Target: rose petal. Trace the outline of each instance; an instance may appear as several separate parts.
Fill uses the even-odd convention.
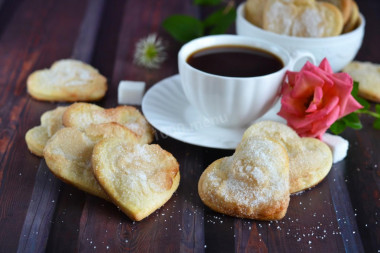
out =
[[[287,118],[288,123],[292,123],[290,124],[294,127],[292,128],[298,129],[302,128],[306,126],[310,128],[311,125],[316,119],[312,117],[303,116],[305,117],[298,117],[297,115],[291,114],[287,114],[286,112],[283,114],[287,116],[286,120]],[[282,116],[281,114],[280,116]]]
[[[288,83],[292,83],[291,84],[295,83],[296,75],[297,77],[298,72],[287,71],[286,74],[287,80],[288,78]]]
[[[324,82],[320,77],[309,71],[301,71],[297,77],[294,87],[292,91],[291,96],[297,98],[305,97],[309,97],[313,94],[314,88],[318,86],[322,86]]]
[[[313,126],[311,130],[311,133],[313,133],[313,136],[311,137],[315,137],[321,139],[323,134],[327,131],[327,130],[336,120],[338,118],[340,109],[338,105],[337,107],[334,108],[332,112],[325,117],[324,120],[318,121],[317,124],[313,124]]]
[[[284,99],[281,101],[282,105],[281,109],[284,110],[286,110],[289,114],[293,114],[300,117],[304,117],[302,116],[306,113],[304,113],[304,108],[298,101],[293,99],[289,99],[289,100]]]
[[[324,58],[321,62],[319,66],[319,68],[329,73],[333,73],[333,71],[327,59],[328,58]]]
[[[320,119],[331,113],[339,104],[339,97],[333,97],[328,101],[329,102],[324,104],[326,105],[313,113],[309,114],[307,114],[304,116],[307,118],[311,118]]]
[[[343,117],[359,109],[363,108],[363,106],[359,103],[357,102],[355,98],[350,95],[350,96],[347,100],[346,106],[343,109],[340,113],[339,117]]]
[[[311,113],[317,110],[321,102],[323,96],[323,92],[322,87],[318,86],[314,88],[314,95],[313,99],[309,105],[309,106],[306,111],[307,113]]]
[[[312,72],[317,75],[321,78],[326,82],[325,85],[329,86],[333,86],[334,83],[333,82],[331,79],[331,74],[333,73],[330,66],[327,69],[327,71],[310,63],[309,64],[305,64],[305,68],[302,69],[301,72],[304,71],[308,71]],[[323,61],[321,63],[323,67],[324,66]]]

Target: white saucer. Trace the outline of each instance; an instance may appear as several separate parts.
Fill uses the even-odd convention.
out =
[[[149,89],[145,95],[142,102],[142,110],[149,123],[161,132],[175,139],[188,143],[204,147],[224,149],[235,149],[237,145],[241,140],[243,134],[246,128],[226,128],[214,125],[216,119],[211,120],[205,117],[189,104],[184,94],[178,74],[162,80]],[[272,117],[264,117],[267,119],[275,118],[277,121],[276,115]],[[277,112],[279,108],[273,108]]]

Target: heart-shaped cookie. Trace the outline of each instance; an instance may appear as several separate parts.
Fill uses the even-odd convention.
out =
[[[317,1],[322,1],[330,3],[334,5],[342,12],[343,19],[344,25],[348,21],[350,16],[353,3],[352,0],[319,0]]]
[[[135,133],[136,133],[140,140],[140,143],[150,143],[153,141],[154,131],[145,118],[135,107],[129,106],[119,106],[115,108],[105,109],[101,107],[94,104],[86,103],[74,103],[68,107],[63,116],[63,125],[67,127],[76,127],[82,129],[84,129],[91,124],[98,124],[103,123],[116,122],[120,124],[125,126]]]
[[[373,63],[371,62],[353,61],[343,68],[343,72],[347,73],[355,80],[359,82],[358,92],[359,96],[380,104],[380,64]]]
[[[99,142],[94,148],[92,159],[93,170],[97,180],[115,204],[128,216],[132,219],[138,221],[146,217],[163,205],[169,200],[178,187],[180,178],[178,161],[170,154],[157,145],[140,144],[132,145],[120,138],[108,138]]]
[[[313,138],[300,138],[294,130],[287,126],[281,123],[270,121],[263,121],[254,124],[246,130],[243,136],[243,140],[255,136],[261,136],[273,138],[282,143],[285,147],[288,153],[289,161],[290,165],[289,169],[290,177],[290,193],[298,192],[314,186],[324,179],[329,172],[332,166],[332,153],[328,146],[320,140]]]
[[[245,4],[244,10],[245,18],[250,22],[256,26],[261,28],[262,27],[263,19],[263,11],[265,7],[267,0],[247,0]]]
[[[105,123],[103,124],[94,124],[82,131],[76,128],[72,127],[63,128],[57,132],[48,142],[44,150],[44,157],[48,166],[52,173],[65,182],[71,184],[80,189],[96,196],[109,200],[108,196],[106,194],[95,179],[91,165],[91,158],[93,149],[96,143],[105,138],[116,137],[122,139],[130,145],[138,144],[138,138],[134,133],[125,127],[115,123]]]
[[[56,109],[48,111],[42,114],[41,119],[41,125],[35,127],[29,130],[28,131],[25,136],[25,140],[27,144],[29,150],[34,154],[41,157],[43,156],[43,150],[47,142],[59,129],[63,128],[62,120],[62,116],[67,107],[57,107]]]
[[[229,215],[245,218],[261,220],[275,220],[283,218],[286,212],[289,202],[289,164],[287,152],[283,145],[272,139],[260,137],[244,138],[232,156],[220,159],[212,163],[203,173],[200,178],[198,185],[198,190],[201,200],[208,206],[215,211]]]
[[[360,23],[361,22],[359,8],[356,2],[352,0],[351,0],[352,4],[352,6],[349,18],[345,24],[343,30],[344,33],[347,33],[355,29]]]
[[[300,37],[322,37],[337,36],[342,32],[343,26],[343,16],[340,10],[335,6],[326,2],[317,2],[310,0],[269,0],[264,8],[263,17],[263,28],[266,30],[281,34]]]
[[[100,99],[105,95],[107,88],[107,79],[99,73],[96,69],[89,65],[80,61],[71,59],[64,59],[56,62],[48,69],[39,70],[32,73],[27,80],[27,89],[29,94],[33,97],[39,100],[52,101],[67,101],[71,102],[76,101],[95,101]]]

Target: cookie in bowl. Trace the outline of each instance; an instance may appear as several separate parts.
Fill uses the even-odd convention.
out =
[[[339,19],[332,15],[325,18],[326,12],[320,12],[318,8],[309,6],[324,6],[329,5],[328,9],[334,9],[334,12],[339,11],[339,8],[331,4],[325,2],[312,0],[292,0],[286,1],[276,0],[266,1],[266,4],[276,3],[273,8],[271,16],[267,16],[267,22],[272,23],[277,27],[276,22],[283,27],[285,32],[281,31],[282,34],[266,30],[263,27],[249,21],[253,18],[247,16],[246,6],[248,6],[248,2],[240,4],[237,10],[236,25],[236,32],[238,35],[256,38],[273,43],[276,43],[295,55],[299,51],[307,51],[313,54],[318,65],[325,57],[329,61],[334,72],[339,71],[354,59],[362,44],[365,30],[365,20],[364,15],[360,14],[359,9],[351,8],[351,14],[347,22],[344,24],[343,13]],[[321,31],[318,26],[309,26],[298,22],[302,21],[300,14],[307,20],[305,24],[330,24]],[[325,37],[300,37],[314,34],[327,35],[326,31],[336,31]],[[314,15],[314,19],[309,19],[308,11],[319,15]],[[290,34],[295,31],[300,32],[299,36],[291,36]],[[279,17],[274,18],[273,13],[278,13]],[[293,24],[297,19],[298,25],[294,26]],[[276,7],[285,6],[285,8],[276,9]],[[352,6],[357,5],[353,1]],[[341,30],[339,34],[336,34],[338,30]],[[335,20],[336,24],[330,21]],[[291,16],[295,18],[293,22]],[[302,67],[303,63],[298,66]],[[265,9],[269,6],[265,6]]]
[[[265,5],[262,16],[263,28],[265,30],[279,34],[300,37],[327,37],[339,35],[342,31],[344,22],[342,14],[337,7],[329,3],[323,2],[317,2],[309,0],[295,0],[291,1],[269,0]]]

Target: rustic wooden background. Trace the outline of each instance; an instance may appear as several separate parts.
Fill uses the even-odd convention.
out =
[[[30,98],[26,91],[26,77],[35,70],[48,67],[56,60],[71,57],[90,63],[109,79],[109,90],[105,98],[97,104],[106,107],[117,106],[117,86],[120,80],[143,80],[150,87],[162,79],[177,73],[176,57],[180,44],[171,39],[161,26],[163,19],[176,12],[201,17],[209,12],[211,8],[200,8],[192,4],[191,0],[182,1],[170,0],[90,0],[86,1],[68,0],[0,0],[0,216],[0,252],[166,252],[298,252],[302,251],[319,252],[378,252],[380,248],[380,132],[371,128],[372,119],[363,116],[364,128],[359,131],[346,130],[342,135],[351,142],[347,159],[334,165],[328,177],[315,188],[291,197],[290,207],[285,218],[277,222],[259,222],[225,216],[214,212],[203,205],[197,193],[197,184],[200,174],[211,162],[232,152],[189,145],[158,134],[155,141],[175,156],[180,163],[181,177],[180,187],[171,200],[160,209],[141,222],[133,222],[113,205],[101,199],[89,195],[59,181],[48,170],[44,161],[28,152],[24,139],[25,131],[38,124],[42,113],[56,107],[57,103],[40,102]],[[148,70],[134,65],[132,61],[135,44],[139,39],[155,32],[168,42],[168,59],[160,70]],[[380,63],[379,43],[380,39],[380,0],[357,0],[361,11],[367,19],[366,35],[357,59]]]

